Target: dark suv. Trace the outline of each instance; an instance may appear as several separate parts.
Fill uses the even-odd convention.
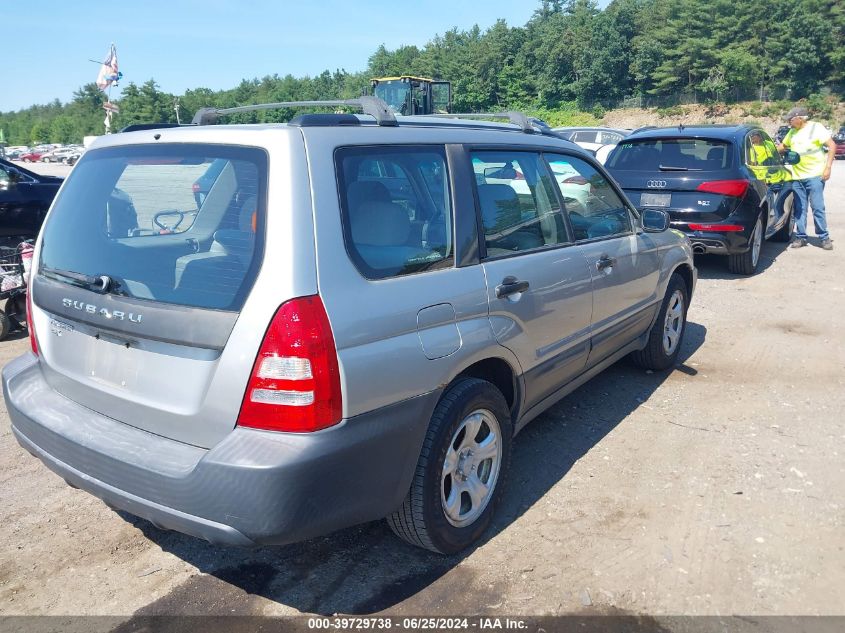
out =
[[[657,128],[635,132],[618,145],[608,158],[606,166],[638,209],[658,208],[669,211],[672,226],[687,234],[697,254],[710,253],[728,255],[728,268],[734,273],[749,275],[757,270],[763,239],[788,241],[793,228],[791,175],[769,136],[760,128],[742,125]],[[786,162],[796,163],[799,157],[790,151]]]

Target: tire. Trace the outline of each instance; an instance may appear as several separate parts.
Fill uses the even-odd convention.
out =
[[[4,340],[8,334],[10,330],[10,323],[8,318],[4,312],[0,311],[0,340]]]
[[[728,268],[731,273],[745,275],[751,275],[755,273],[758,267],[764,239],[764,231],[762,215],[758,215],[749,242],[749,248],[743,253],[728,255]]]
[[[788,219],[784,224],[770,239],[777,242],[789,242],[794,232],[795,223],[794,210],[794,198],[791,194],[784,202],[785,205],[789,203]]]
[[[644,368],[657,371],[664,370],[675,364],[681,347],[686,326],[689,292],[685,281],[678,273],[674,273],[668,283],[666,292],[656,319],[650,330],[646,346],[641,350],[633,353],[631,357],[636,364]]]
[[[4,310],[10,328],[21,328],[25,329],[27,326],[26,295],[22,293],[15,296],[10,297],[6,302]]]
[[[31,163],[32,161],[32,160],[28,158],[24,158],[23,157],[22,162],[27,163]]]
[[[41,162],[45,163],[49,163],[50,161],[50,159],[46,157],[42,157],[41,160]]]
[[[409,543],[441,554],[454,554],[464,549],[478,539],[490,523],[508,472],[513,431],[508,406],[501,392],[488,381],[472,378],[458,380],[447,390],[433,412],[409,492],[399,509],[386,518],[393,533]],[[471,495],[469,482],[475,482],[476,499]],[[470,438],[470,428],[475,428],[475,434]]]

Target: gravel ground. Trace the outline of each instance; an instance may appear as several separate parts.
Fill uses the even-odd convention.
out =
[[[843,277],[844,240],[830,253],[815,246],[795,251],[770,242],[764,246],[762,272],[748,279],[729,275],[723,258],[698,258],[700,282],[692,304],[680,365],[668,373],[647,373],[623,361],[588,383],[529,426],[515,441],[512,477],[494,524],[478,547],[458,557],[444,558],[415,549],[398,541],[381,521],[296,545],[251,551],[215,547],[110,510],[98,500],[68,486],[15,443],[5,409],[0,415],[0,614],[248,614],[341,613],[533,615],[571,613],[754,615],[845,615],[845,371],[845,281]],[[826,195],[832,236],[845,236],[845,162],[837,162]],[[0,364],[26,351],[29,341],[15,337],[0,344]],[[67,173],[66,166],[35,166],[54,173]]]

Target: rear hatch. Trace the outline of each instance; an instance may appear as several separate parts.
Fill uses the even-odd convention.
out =
[[[649,138],[639,140],[626,140],[620,143],[607,159],[605,166],[624,190],[627,196],[638,209],[659,208],[669,211],[674,226],[684,228],[690,223],[712,223],[724,220],[737,208],[746,192],[748,182],[738,178],[732,144],[723,140],[696,138]]]
[[[33,318],[43,375],[54,390],[85,407],[126,424],[198,446],[210,447],[235,426],[246,379],[256,350],[226,350],[226,344],[255,279],[263,257],[267,166],[267,153],[259,148],[197,144],[165,144],[109,147],[88,152],[72,172],[43,229],[37,268],[32,280]],[[197,180],[207,189],[201,201],[195,195]],[[203,179],[210,169],[214,172],[210,183]]]

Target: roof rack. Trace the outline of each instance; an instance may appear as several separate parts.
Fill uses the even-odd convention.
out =
[[[216,108],[202,108],[195,114],[192,123],[196,125],[206,125],[216,123],[220,116],[238,113],[270,109],[305,107],[313,107],[342,106],[360,108],[364,114],[373,116],[378,126],[397,126],[397,121],[393,113],[385,102],[373,96],[362,96],[355,99],[312,101],[298,101],[261,104],[220,109]]]
[[[553,130],[546,124],[540,120],[529,116],[522,112],[518,111],[507,111],[503,112],[471,113],[446,113],[427,115],[416,115],[423,117],[432,117],[466,119],[489,118],[507,119],[509,123],[513,124],[519,127],[523,133],[532,134],[538,134],[563,138],[562,136]]]

